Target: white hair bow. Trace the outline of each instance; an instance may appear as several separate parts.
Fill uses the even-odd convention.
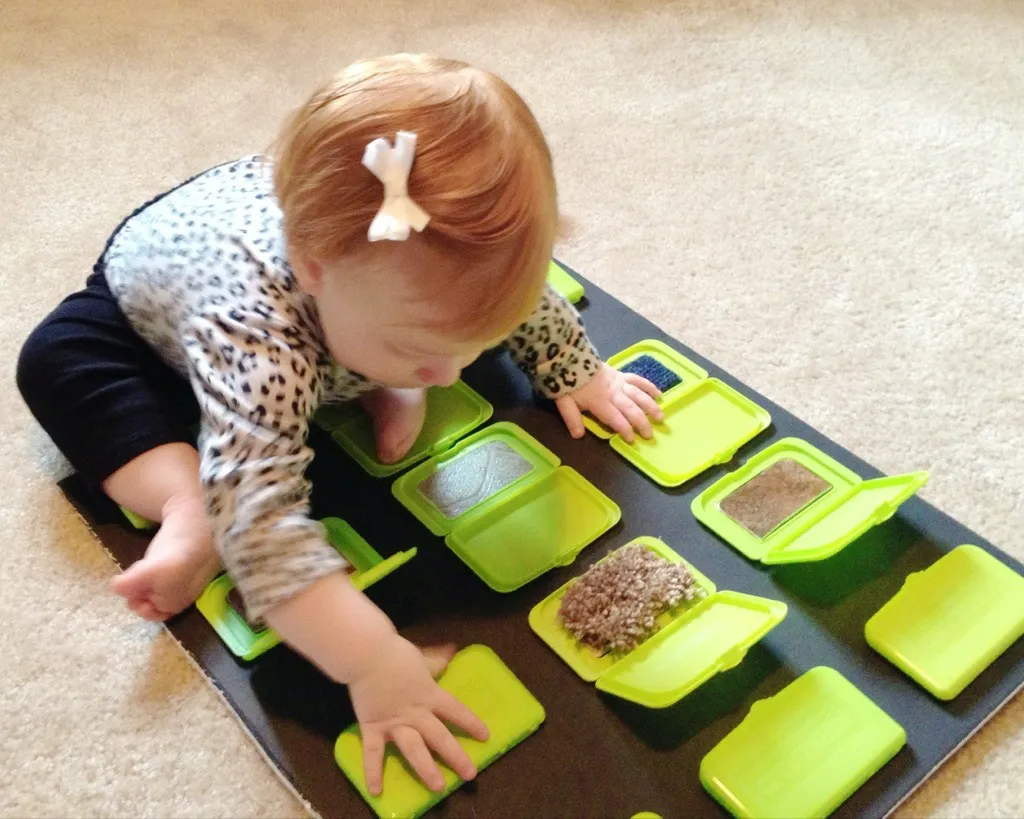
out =
[[[430,216],[408,196],[408,179],[415,153],[416,134],[399,130],[393,148],[387,139],[379,138],[367,144],[362,162],[384,186],[384,202],[370,225],[368,233],[369,241],[374,242],[382,240],[401,241],[408,239],[411,229],[421,232],[429,222]]]

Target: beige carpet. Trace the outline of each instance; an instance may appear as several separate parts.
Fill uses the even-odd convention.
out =
[[[0,30],[2,281],[7,303],[1,353],[9,380],[20,341],[61,296],[81,283],[111,228],[139,202],[197,169],[267,145],[279,119],[322,75],[358,56],[405,49],[434,50],[471,59],[505,74],[532,103],[554,147],[565,209],[578,224],[564,257],[624,301],[885,471],[928,469],[934,474],[924,496],[1018,557],[1024,559],[1024,206],[1024,7],[1018,0],[885,2],[544,0],[534,3],[463,0],[129,2],[125,0],[4,0]],[[0,812],[5,816],[299,816],[304,810],[279,784],[226,710],[163,632],[133,619],[105,589],[114,567],[53,486],[62,463],[17,399],[1,401],[0,548]],[[903,810],[905,816],[1024,816],[1024,699],[1018,698]]]

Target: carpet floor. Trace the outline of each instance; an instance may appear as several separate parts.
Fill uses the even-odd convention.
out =
[[[305,811],[270,772],[227,710],[161,629],[135,620],[106,589],[115,567],[54,486],[65,465],[13,392],[13,367],[20,343],[36,322],[85,277],[111,229],[136,205],[195,171],[267,145],[283,116],[325,75],[356,57],[403,50],[431,50],[469,59],[504,74],[532,104],[554,147],[563,208],[577,226],[560,255],[627,304],[884,471],[931,470],[925,498],[1024,560],[1024,205],[1024,6],[1016,0],[614,0],[318,2],[314,0],[107,1],[5,0],[0,35],[0,96],[3,248],[0,274],[8,300],[0,346],[10,396],[0,407],[0,528],[9,544],[0,550],[0,679],[0,816],[302,816]],[[1024,698],[1018,697],[901,810],[904,816],[1024,816]]]

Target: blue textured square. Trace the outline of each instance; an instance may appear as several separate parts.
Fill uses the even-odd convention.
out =
[[[651,382],[660,390],[664,392],[681,383],[682,379],[677,374],[649,355],[642,355],[619,368],[622,373],[632,373],[644,378]]]

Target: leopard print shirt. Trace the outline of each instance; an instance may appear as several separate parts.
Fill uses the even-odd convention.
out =
[[[169,364],[190,379],[201,406],[201,480],[220,558],[244,599],[249,617],[256,619],[322,577],[345,568],[345,560],[327,543],[321,526],[309,517],[310,486],[304,475],[313,453],[306,443],[309,422],[320,403],[352,400],[377,385],[331,360],[313,302],[299,288],[286,258],[281,219],[265,164],[255,155],[210,169],[144,206],[123,223],[110,241],[99,264],[132,326]],[[549,288],[532,318],[517,329],[505,345],[542,395],[556,397],[581,388],[595,372],[599,359],[574,308]]]

